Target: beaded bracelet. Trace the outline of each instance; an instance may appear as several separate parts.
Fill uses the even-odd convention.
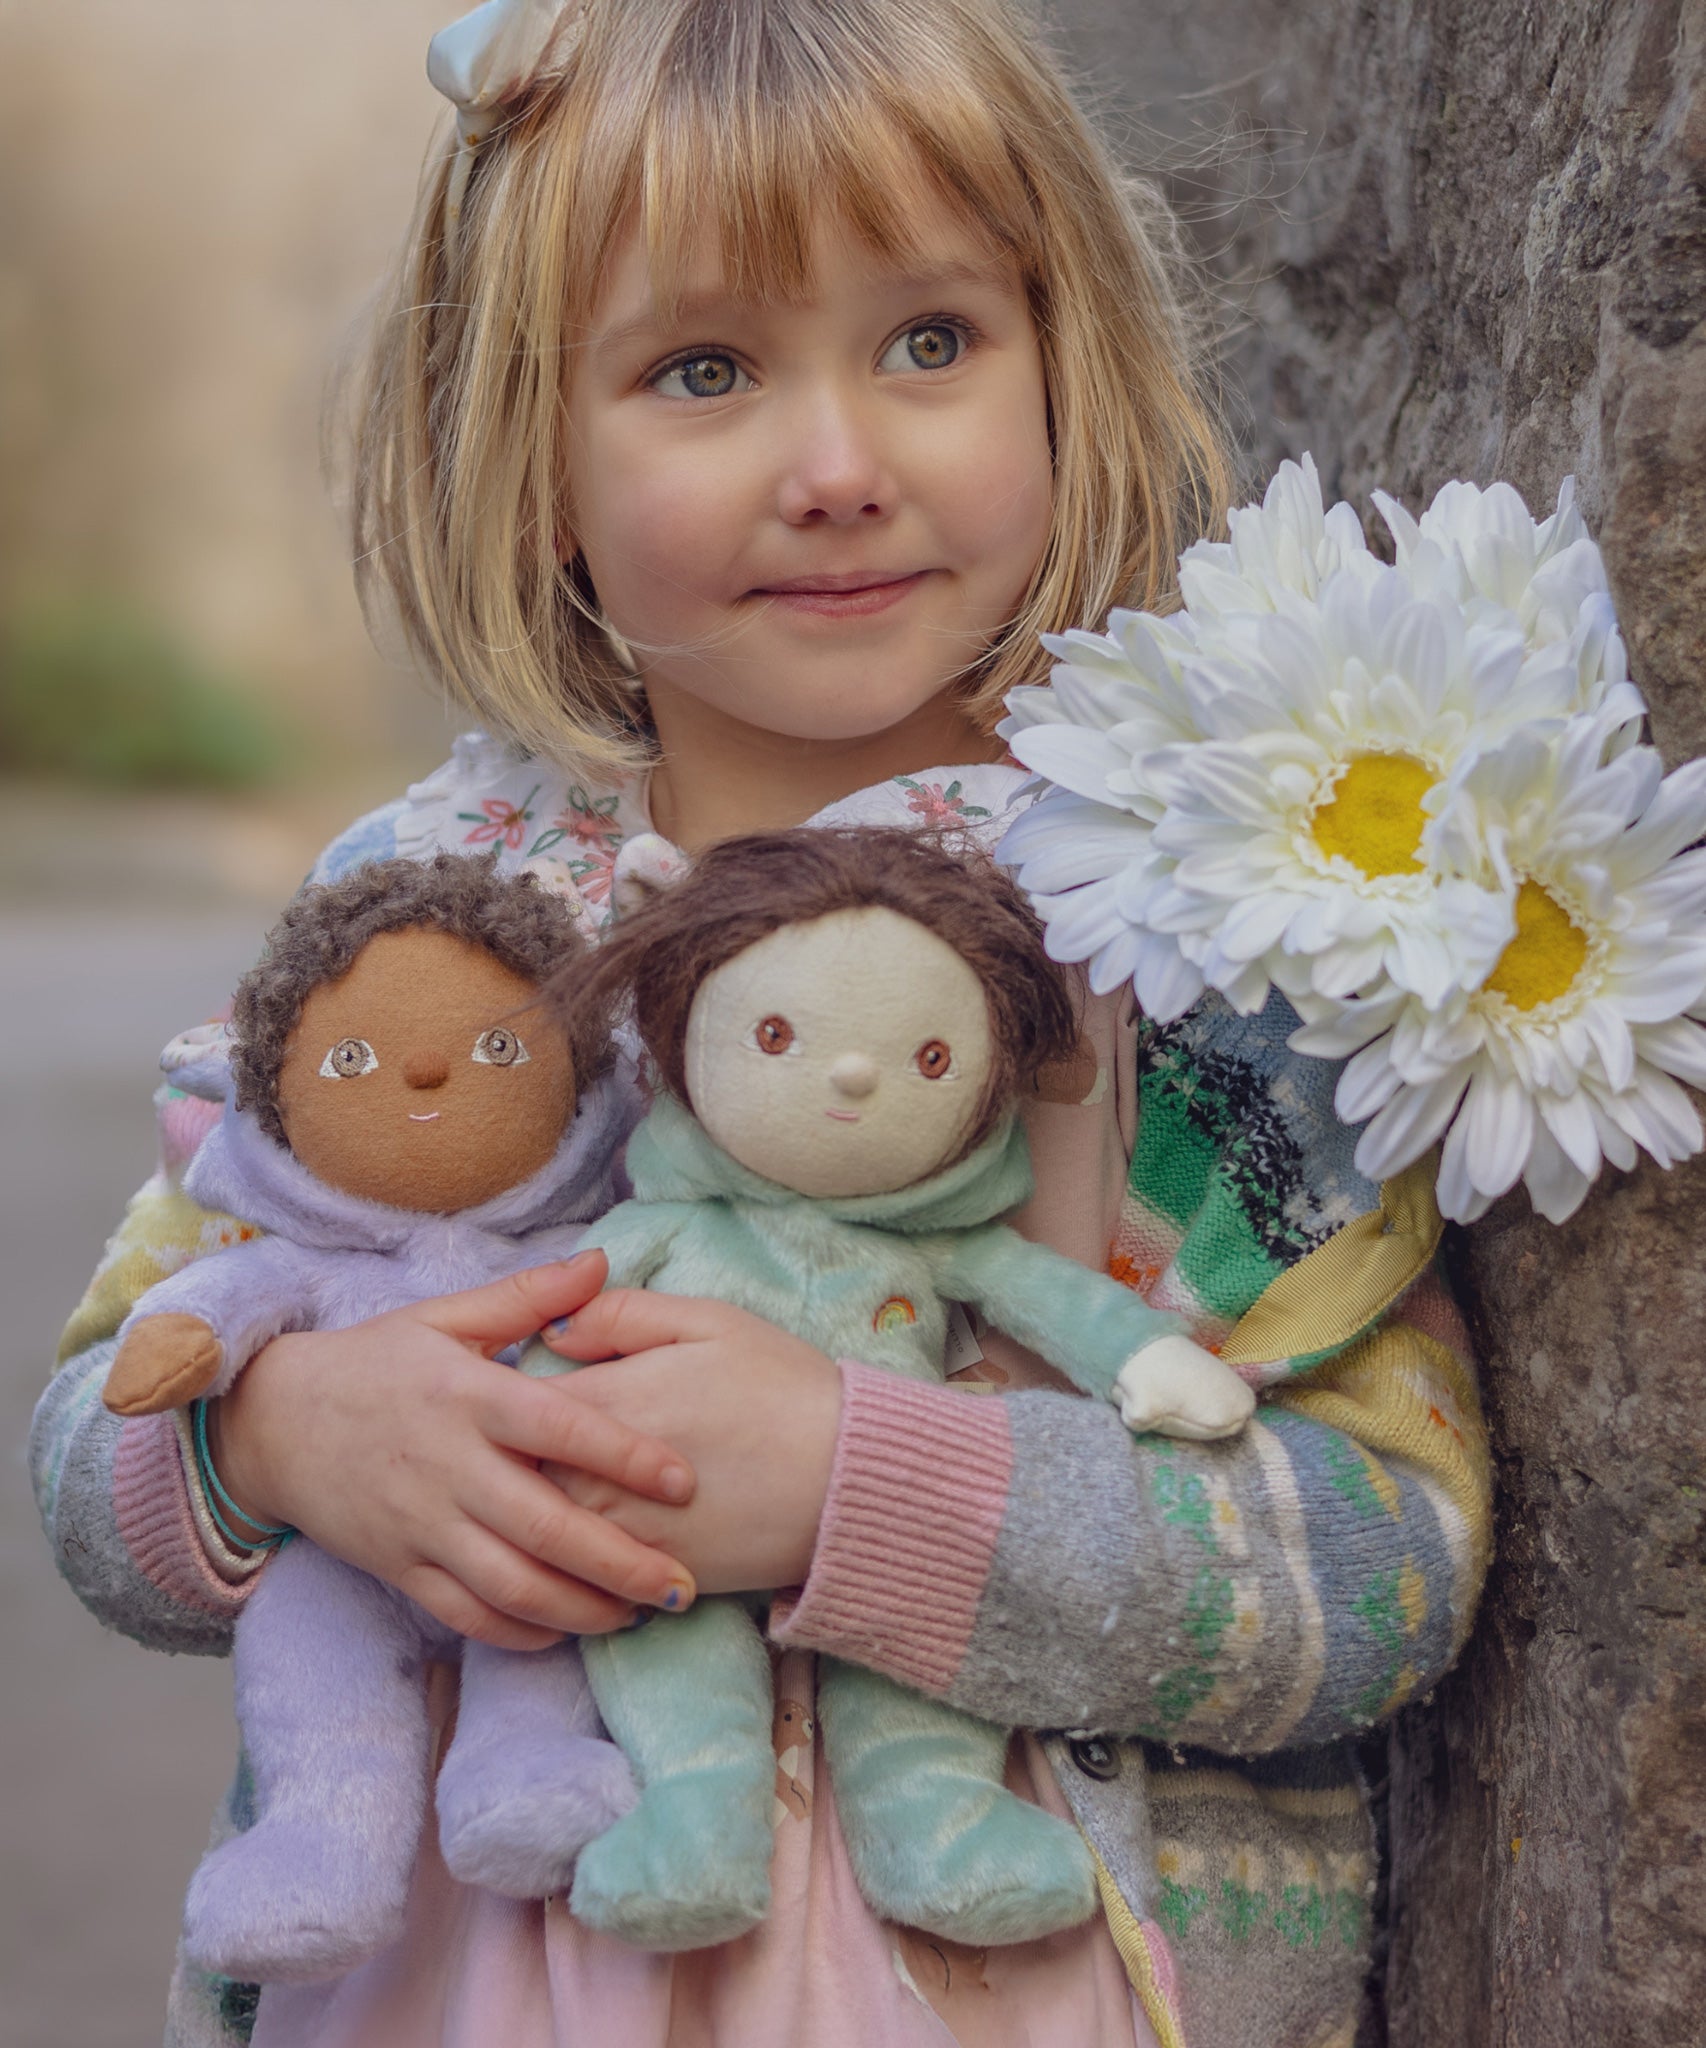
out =
[[[193,1431],[196,1471],[202,1483],[210,1514],[222,1538],[233,1548],[250,1554],[284,1547],[297,1532],[288,1525],[272,1525],[256,1520],[241,1509],[222,1484],[214,1468],[207,1439],[206,1401],[198,1400],[192,1403]],[[262,1534],[258,1538],[241,1536],[229,1523],[222,1509]]]

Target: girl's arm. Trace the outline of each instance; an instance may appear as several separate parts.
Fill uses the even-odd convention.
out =
[[[1130,1437],[1110,1408],[1043,1391],[979,1399],[848,1368],[841,1437],[809,1581],[778,1636],[867,1664],[988,1718],[1030,1726],[1086,1728],[1249,1753],[1322,1741],[1377,1721],[1438,1679],[1467,1635],[1491,1542],[1487,1445],[1460,1325],[1439,1281],[1429,1273],[1368,1337],[1266,1401],[1241,1438],[1212,1446]]]
[[[1318,1742],[1378,1720],[1440,1676],[1466,1634],[1487,1560],[1490,1528],[1488,1454],[1462,1329],[1443,1286],[1430,1270],[1365,1338],[1268,1398],[1240,1438],[1213,1446],[1131,1436],[1112,1407],[1075,1395],[1040,1391],[982,1397],[854,1364],[835,1372],[809,1348],[722,1304],[641,1294],[601,1294],[559,1340],[582,1358],[622,1358],[580,1377],[588,1399],[677,1445],[700,1475],[694,1503],[673,1510],[579,1479],[574,1494],[683,1558],[706,1592],[769,1587],[809,1574],[797,1603],[778,1603],[771,1629],[779,1640],[843,1656],[1000,1723],[1134,1734],[1246,1753]]]

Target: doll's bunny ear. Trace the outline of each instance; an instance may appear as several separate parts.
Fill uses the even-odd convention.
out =
[[[631,915],[643,905],[682,879],[691,867],[689,856],[658,833],[645,833],[627,840],[617,855],[612,872],[611,891],[612,912],[618,917]]]
[[[167,1045],[160,1057],[160,1067],[173,1088],[184,1094],[213,1102],[222,1102],[226,1097],[230,1074],[229,1061],[232,1039],[229,1022],[214,1020],[182,1032]]]
[[[590,939],[596,936],[598,920],[566,863],[548,856],[539,856],[519,864],[513,872],[532,876],[537,890],[565,902],[574,919],[580,937]]]

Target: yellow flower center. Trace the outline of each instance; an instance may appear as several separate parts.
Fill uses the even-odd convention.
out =
[[[1518,1009],[1528,1011],[1562,997],[1571,989],[1588,957],[1589,938],[1557,899],[1533,880],[1524,880],[1519,886],[1515,908],[1516,936],[1507,944],[1485,986]]]
[[[1319,806],[1309,823],[1316,841],[1325,855],[1342,857],[1368,878],[1405,873],[1421,866],[1419,851],[1426,820],[1421,801],[1439,777],[1423,763],[1405,754],[1374,754],[1351,760],[1329,799]]]

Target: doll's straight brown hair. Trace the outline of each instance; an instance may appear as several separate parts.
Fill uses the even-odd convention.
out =
[[[590,966],[557,978],[547,992],[569,1018],[585,1003],[600,1017],[631,997],[635,1028],[667,1087],[688,1103],[685,1048],[692,1002],[710,974],[775,931],[845,911],[882,908],[908,918],[941,938],[972,967],[984,989],[994,1055],[990,1080],[962,1151],[970,1151],[989,1134],[1013,1097],[1031,1086],[1042,1068],[1068,1059],[1078,1041],[1078,1021],[1064,973],[1045,954],[1041,927],[1009,876],[984,855],[955,852],[928,833],[879,827],[809,828],[745,835],[711,845],[682,879],[663,887],[613,926]]]
[[[1198,377],[1198,349],[1171,280],[1179,266],[1174,223],[1158,196],[1120,175],[1032,30],[1004,0],[590,0],[566,19],[548,63],[479,152],[454,246],[444,230],[453,141],[436,151],[397,276],[376,318],[359,404],[353,503],[358,576],[367,602],[387,592],[425,664],[490,728],[581,773],[608,773],[644,760],[643,707],[581,565],[557,559],[572,471],[564,388],[615,248],[637,224],[662,293],[674,290],[708,226],[720,236],[725,284],[736,296],[785,300],[809,293],[813,220],[820,204],[835,207],[878,257],[905,261],[921,182],[933,187],[1021,275],[1044,358],[1053,448],[1053,529],[1022,603],[963,686],[975,717],[992,729],[1006,690],[1039,677],[1038,634],[1099,622],[1113,604],[1166,608],[1181,546],[1222,521],[1230,471]]]

